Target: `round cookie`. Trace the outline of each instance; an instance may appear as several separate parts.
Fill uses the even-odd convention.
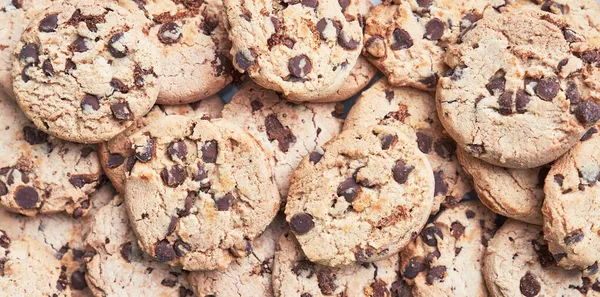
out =
[[[244,295],[258,297],[273,297],[272,279],[275,249],[278,240],[283,231],[285,224],[283,216],[278,216],[262,235],[254,240],[251,244],[251,256],[238,259],[229,266],[227,270],[221,271],[200,271],[190,272],[188,278],[189,282],[197,296],[239,297],[242,291]]]
[[[412,287],[413,297],[426,296],[488,296],[486,286],[481,273],[483,257],[489,240],[497,230],[496,220],[498,216],[476,201],[467,201],[458,204],[455,208],[442,210],[421,232],[419,236],[405,247],[400,254],[402,275],[408,285]]]
[[[296,101],[320,101],[337,93],[355,65],[362,49],[362,37],[360,0],[347,1],[327,0],[307,0],[263,1],[251,0],[245,1],[225,0],[224,4],[228,20],[228,30],[232,43],[232,53],[234,65],[239,71],[247,73],[257,84],[281,93]]]
[[[407,296],[408,289],[398,275],[399,263],[399,255],[394,255],[389,258],[372,263],[355,264],[338,267],[328,267],[312,263],[307,259],[291,231],[287,230],[280,237],[277,247],[273,272],[273,282],[274,296],[278,297],[297,296],[310,296],[314,297],[337,296],[369,297],[374,296]]]
[[[600,283],[595,276],[587,276],[576,270],[566,270],[556,265],[555,259],[548,250],[548,246],[542,237],[542,230],[540,226],[528,224],[513,220],[507,220],[489,242],[484,261],[483,275],[491,297],[538,296],[597,296],[600,291]]]
[[[160,73],[160,61],[156,51],[142,31],[139,18],[115,3],[77,1],[53,5],[34,18],[23,34],[15,50],[12,74],[16,99],[27,116],[43,131],[69,141],[95,143],[107,140],[117,135],[150,110],[156,100],[160,86],[157,77]]]
[[[159,79],[161,87],[156,103],[169,105],[174,104],[184,104],[207,98],[215,94],[231,82],[234,70],[229,52],[231,47],[224,25],[225,19],[221,0],[193,1],[163,0],[148,0],[144,1],[130,0],[119,0],[132,11],[138,10],[145,14],[149,21],[148,34],[151,44],[160,51],[163,66],[162,73]]]
[[[186,279],[187,272],[149,259],[141,250],[134,233],[130,226],[125,207],[122,200],[117,196],[111,203],[100,209],[94,217],[94,221],[91,225],[91,231],[87,237],[86,242],[96,253],[88,263],[86,277],[88,285],[96,297],[123,296],[178,296],[182,297],[194,296]]]
[[[397,86],[409,86],[424,90],[433,91],[436,87],[439,77],[443,76],[447,69],[443,59],[447,46],[454,43],[460,39],[462,32],[474,26],[473,23],[480,19],[485,15],[495,14],[509,2],[504,0],[405,0],[396,0],[384,3],[375,7],[366,21],[363,54],[388,77],[391,84]]]
[[[491,210],[501,215],[517,220],[526,222],[531,224],[542,225],[542,205],[544,201],[544,182],[550,168],[547,166],[538,167],[530,169],[516,169],[506,168],[489,164],[471,156],[462,149],[458,149],[457,152],[458,159],[463,169],[471,178],[480,201]]]
[[[42,213],[53,213],[65,211],[77,218],[85,215],[91,207],[90,195],[95,191],[102,178],[102,169],[97,155],[93,147],[67,142],[48,135],[35,127],[23,114],[16,103],[0,92],[0,126],[3,130],[0,134],[0,188],[0,207],[29,216],[33,216]]]
[[[273,91],[265,89],[252,82],[248,82],[234,95],[230,103],[226,105],[223,111],[223,118],[243,128],[259,141],[269,156],[274,170],[274,177],[280,192],[281,197],[285,199],[288,193],[290,176],[305,155],[322,147],[324,143],[340,133],[343,121],[334,116],[335,104],[331,103],[325,104],[291,104]]]
[[[289,223],[308,259],[321,265],[334,266],[377,261],[394,255],[418,233],[427,220],[433,203],[434,183],[433,171],[424,154],[418,149],[414,133],[409,128],[381,126],[346,130],[323,146],[322,152],[314,152],[306,156],[293,174],[285,212]]]
[[[125,200],[129,216],[142,249],[159,262],[168,262],[171,266],[181,265],[185,270],[198,270],[226,269],[234,257],[248,256],[250,242],[262,233],[274,218],[280,206],[280,199],[269,162],[262,148],[257,141],[239,127],[223,120],[210,121],[173,115],[164,117],[132,135],[129,140],[135,148],[138,161],[132,169],[125,186]]]
[[[592,100],[600,100],[600,85],[594,82],[600,78],[599,64],[587,59],[588,51],[580,52],[587,44],[583,42],[570,43],[574,37],[562,32],[568,28],[559,17],[547,13],[524,10],[519,10],[485,18],[462,37],[462,43],[450,46],[445,60],[452,69],[450,76],[441,79],[437,92],[438,114],[448,133],[457,141],[458,145],[474,156],[494,165],[511,168],[532,168],[541,166],[555,160],[576,143],[579,139],[600,117],[600,108]]]
[[[344,123],[344,130],[375,125],[406,126],[415,130],[417,143],[420,150],[425,153],[433,169],[435,181],[435,194],[432,214],[436,214],[441,205],[451,206],[461,201],[464,195],[473,190],[472,185],[458,163],[455,152],[456,144],[447,134],[438,119],[433,95],[424,91],[406,87],[392,87],[384,77],[362,93],[350,111]]]
[[[205,99],[189,105],[177,105],[167,106],[155,105],[148,114],[136,121],[135,123],[120,134],[108,141],[98,145],[98,154],[103,168],[106,175],[112,182],[116,189],[123,194],[125,180],[131,168],[137,161],[130,143],[128,141],[128,137],[148,125],[167,115],[180,115],[208,119],[220,117],[223,106],[223,101],[217,96],[212,96]]]
[[[544,191],[546,197],[542,210],[544,217],[544,236],[548,243],[550,251],[555,255],[559,265],[568,269],[585,269],[591,266],[597,266],[600,259],[600,228],[597,216],[600,210],[600,141],[597,125],[588,132],[583,140],[553,164],[547,176]]]

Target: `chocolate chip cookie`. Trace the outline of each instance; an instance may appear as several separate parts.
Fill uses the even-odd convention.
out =
[[[159,90],[160,60],[156,51],[142,31],[138,17],[113,2],[94,2],[78,1],[53,5],[34,18],[23,34],[14,54],[12,74],[16,99],[24,112],[40,130],[70,141],[88,143],[96,143],[107,140],[117,135],[150,110],[156,100]]]
[[[136,163],[127,179],[125,187],[125,200],[129,217],[142,249],[157,261],[175,266],[181,265],[186,270],[202,270],[225,269],[234,258],[251,255],[250,243],[263,232],[275,216],[280,206],[280,198],[268,159],[259,143],[246,132],[234,124],[221,120],[210,121],[173,115],[164,117],[130,136],[130,141],[135,149]]]
[[[316,263],[328,266],[336,266],[377,261],[394,255],[418,233],[428,218],[433,203],[434,183],[433,171],[425,155],[418,149],[414,132],[406,127],[373,126],[366,128],[356,128],[347,130],[323,146],[322,151],[315,151],[306,156],[293,174],[285,212],[292,231],[296,236],[307,258]]]
[[[546,166],[538,167],[530,169],[516,169],[506,168],[489,164],[471,156],[462,149],[458,149],[457,153],[458,159],[465,172],[469,174],[472,180],[479,198],[482,203],[494,212],[514,219],[532,224],[542,225],[542,213],[541,209],[544,201],[544,183],[550,167]]]
[[[384,77],[361,94],[345,120],[344,129],[351,129],[355,127],[376,125],[405,126],[414,129],[418,148],[426,155],[433,169],[435,181],[435,196],[431,214],[436,214],[441,204],[451,206],[459,202],[464,195],[473,190],[472,185],[458,163],[456,156],[456,143],[448,136],[438,118],[433,95],[424,91],[406,87],[392,87]]]
[[[418,237],[404,248],[400,255],[402,260],[401,265],[402,275],[408,285],[412,287],[413,296],[488,296],[486,286],[481,271],[484,254],[489,240],[497,230],[496,215],[477,201],[467,201],[459,204],[454,208],[442,210],[431,223],[427,224]]]
[[[253,137],[259,141],[269,156],[274,170],[274,176],[282,198],[286,197],[289,189],[289,179],[293,171],[298,165],[303,157],[313,151],[321,148],[323,144],[341,132],[342,121],[335,116],[335,103],[315,104],[309,103],[301,105],[291,104],[275,92],[261,87],[252,82],[248,82],[233,96],[232,100],[223,111],[223,118],[247,130]]]
[[[359,8],[359,0],[346,1],[328,0],[305,0],[263,1],[251,0],[245,1],[225,0],[224,4],[228,20],[228,29],[232,44],[233,65],[239,70],[246,73],[259,85],[282,93],[295,101],[310,101],[322,99],[336,94],[354,67],[362,49],[362,29],[360,25],[362,18]]]
[[[597,266],[600,259],[600,227],[596,221],[595,216],[600,210],[599,202],[600,190],[600,137],[597,125],[585,135],[581,142],[554,163],[548,175],[544,189],[546,196],[542,210],[544,215],[544,236],[548,242],[550,251],[556,256],[559,265],[568,269],[585,269],[591,266]]]
[[[291,231],[287,230],[278,241],[273,274],[273,282],[274,296],[278,297],[297,296],[310,296],[314,297],[333,296],[352,296],[356,297],[379,296],[408,296],[409,292],[408,288],[398,275],[399,263],[399,255],[394,255],[389,258],[372,263],[354,264],[338,267],[329,267],[316,264],[309,261],[302,251],[299,244]]]
[[[485,256],[483,274],[491,297],[536,296],[597,296],[600,291],[600,283],[597,279],[597,271],[592,275],[583,274],[576,270],[566,270],[556,265],[556,260],[548,250],[548,245],[543,239],[541,227],[509,219],[498,231],[490,241]]]
[[[572,36],[572,31],[560,17],[544,12],[522,10],[484,18],[477,25],[462,36],[461,43],[450,46],[445,62],[453,69],[440,82],[437,93],[438,113],[443,124],[459,145],[472,155],[494,165],[511,168],[534,168],[553,161],[566,152],[600,117],[600,107],[594,102],[600,99],[600,85],[592,83],[600,78],[599,63],[587,56],[596,53],[595,49],[586,48],[589,44]]]
[[[23,114],[15,102],[0,91],[0,126],[2,130],[0,138],[0,206],[10,211],[32,216],[42,213],[53,213],[65,211],[77,218],[85,215],[92,206],[91,195],[99,184],[102,177],[102,169],[97,155],[93,147],[64,141],[49,135],[35,127]]]
[[[212,96],[192,104],[178,105],[155,105],[148,114],[138,120],[123,132],[107,142],[98,145],[98,152],[102,166],[106,175],[112,182],[116,189],[122,194],[124,190],[124,183],[132,168],[138,160],[132,147],[130,142],[128,142],[128,137],[151,123],[156,121],[162,117],[169,115],[180,115],[208,119],[217,118],[221,116],[221,112],[223,108],[223,101],[217,96]]]

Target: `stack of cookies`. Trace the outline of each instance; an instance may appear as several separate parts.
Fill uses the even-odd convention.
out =
[[[564,296],[600,296],[600,123],[600,4],[592,0],[389,0],[375,6],[368,0],[74,0],[0,0],[0,123],[4,132],[0,134],[0,297],[119,297],[124,296],[255,297]]]

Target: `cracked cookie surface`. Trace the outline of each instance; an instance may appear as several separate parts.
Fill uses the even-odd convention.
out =
[[[289,103],[275,92],[261,87],[252,82],[248,82],[233,96],[232,101],[223,109],[223,118],[243,128],[259,141],[272,162],[274,172],[274,176],[282,198],[286,198],[289,187],[289,178],[304,156],[321,148],[323,144],[340,133],[343,121],[334,116],[335,104],[331,103],[317,104],[310,103],[298,105]]]
[[[297,238],[306,256],[315,263],[330,266],[337,266],[355,263],[372,262],[389,257],[398,252],[415,236],[427,220],[433,203],[434,183],[433,171],[425,155],[418,149],[414,133],[407,127],[372,126],[347,130],[324,145],[321,152],[312,152],[304,158],[292,176],[286,209],[286,218]]]
[[[98,145],[98,154],[103,168],[106,175],[112,182],[116,189],[123,194],[125,180],[131,169],[137,161],[134,151],[131,146],[128,137],[148,125],[165,116],[172,115],[179,115],[207,119],[220,118],[223,107],[223,101],[217,96],[212,96],[203,100],[191,104],[179,105],[155,105],[148,114],[138,120],[124,131],[112,139]]]
[[[512,168],[534,168],[553,161],[566,152],[600,117],[600,108],[594,103],[600,99],[600,86],[595,82],[600,78],[599,63],[588,55],[598,52],[564,23],[560,17],[544,12],[522,10],[484,18],[473,28],[464,34],[461,43],[449,47],[446,62],[452,69],[450,75],[441,79],[437,93],[438,114],[449,134],[457,141],[458,145],[474,156],[494,165]]]
[[[110,139],[125,129],[150,110],[156,100],[159,89],[160,61],[156,51],[142,31],[139,18],[113,2],[94,2],[77,1],[53,5],[34,18],[23,34],[13,56],[12,78],[17,101],[25,113],[41,130],[66,140],[88,143],[96,143]]]
[[[182,266],[187,270],[202,270],[225,269],[234,258],[248,256],[248,247],[252,240],[261,234],[274,218],[280,206],[280,197],[272,175],[272,169],[260,144],[240,127],[223,120],[210,121],[173,115],[159,120],[130,136],[130,141],[134,146],[138,162],[133,167],[125,186],[125,200],[132,226],[140,242],[141,248],[157,261]]]
[[[419,149],[426,155],[433,169],[435,181],[435,196],[431,214],[437,213],[441,205],[451,206],[461,201],[464,195],[474,189],[459,164],[456,155],[456,144],[445,131],[437,116],[434,98],[430,93],[407,87],[393,87],[383,78],[362,93],[345,119],[344,130],[351,129],[355,127],[367,127],[373,125],[406,126],[413,129]]]

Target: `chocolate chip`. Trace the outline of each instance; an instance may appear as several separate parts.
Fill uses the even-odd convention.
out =
[[[435,142],[434,147],[435,152],[441,157],[447,159],[449,159],[456,155],[456,145],[454,141],[448,138],[442,138]]]
[[[3,196],[7,195],[8,193],[8,189],[5,183],[1,181],[0,182],[0,197]]]
[[[420,151],[426,154],[428,154],[431,150],[433,140],[432,137],[426,134],[421,132],[417,132],[416,134],[418,147]]]
[[[149,162],[152,158],[154,154],[155,150],[154,143],[154,139],[152,138],[148,138],[146,139],[147,141],[142,145],[136,145],[135,148],[135,158],[140,161],[144,163],[145,163]]]
[[[426,8],[430,7],[432,4],[433,0],[417,0],[417,5],[418,3],[419,7]]]
[[[53,77],[55,73],[54,70],[54,69],[50,60],[45,60],[42,65],[42,69],[44,74],[48,77]]]
[[[431,285],[437,280],[442,280],[445,278],[446,272],[446,267],[444,266],[436,266],[431,268],[430,268],[426,276],[426,282]]]
[[[499,72],[490,80],[486,86],[487,90],[491,93],[489,94],[496,95],[501,94],[505,92],[505,88],[506,80],[503,72]]]
[[[392,169],[393,175],[394,180],[400,184],[404,184],[407,180],[410,173],[413,171],[414,167],[410,165],[407,165],[404,161],[400,160],[398,160]]]
[[[79,36],[78,38],[69,45],[69,50],[72,52],[85,52],[89,50],[88,45],[87,47],[86,41],[84,37]]]
[[[65,63],[65,73],[70,74],[72,73],[72,71],[77,69],[76,65],[71,59],[67,59]]]
[[[558,263],[554,256],[549,250],[547,245],[543,244],[539,244],[537,241],[533,240],[532,242],[534,250],[535,250],[537,254],[538,260],[542,268],[546,268],[554,266]]]
[[[2,247],[6,249],[8,249],[9,245],[10,245],[11,241],[7,234],[4,230],[0,230],[0,247]]]
[[[572,104],[576,104],[580,102],[580,95],[576,84],[572,82],[569,82],[565,91],[566,97],[571,103]]]
[[[376,35],[371,37],[365,42],[364,47],[367,54],[374,58],[381,58],[385,56],[386,52],[386,43],[384,38],[378,35]]]
[[[319,163],[319,162],[323,156],[323,155],[317,152],[311,152],[309,156],[309,161],[315,164]]]
[[[522,114],[526,112],[527,110],[527,105],[528,105],[530,101],[530,97],[529,96],[524,90],[520,89],[516,91],[516,109],[518,113]]]
[[[460,31],[462,32],[473,27],[474,23],[475,23],[481,18],[475,14],[469,13],[462,17],[462,19],[460,23]]]
[[[129,92],[129,87],[124,83],[120,80],[115,78],[112,78],[110,82],[110,85],[114,90],[119,92],[125,94]]]
[[[187,177],[187,173],[184,167],[180,165],[173,165],[168,169],[166,168],[162,170],[160,175],[164,183],[169,187],[176,187],[180,185],[184,182]]]
[[[438,85],[437,84],[439,78],[437,74],[435,73],[418,81],[424,85],[428,88],[434,88]]]
[[[31,209],[35,207],[39,201],[39,196],[36,190],[32,187],[27,186],[23,186],[18,188],[15,194],[15,201],[18,206],[24,209]]]
[[[573,231],[568,234],[563,239],[565,244],[568,245],[574,244],[583,240],[584,236],[584,232],[580,229]]]
[[[540,284],[532,273],[528,271],[520,280],[520,290],[523,295],[527,297],[532,297],[538,295],[541,289],[541,285]]]
[[[499,108],[498,112],[502,115],[511,115],[512,113],[513,96],[513,92],[504,92],[498,99]]]
[[[215,200],[215,203],[218,211],[228,211],[230,208],[234,200],[234,196],[230,193],[227,193],[222,197]]]
[[[172,160],[185,160],[185,159],[187,155],[187,146],[185,142],[183,141],[173,141],[175,142],[171,142],[167,149],[167,151]]]
[[[39,62],[39,50],[37,45],[35,44],[25,44],[22,48],[19,55],[19,60],[27,64],[38,64]]]
[[[434,179],[435,183],[434,196],[442,195],[446,195],[448,191],[448,185],[444,180],[443,175],[443,171],[439,170],[434,172]]]
[[[337,191],[337,195],[343,197],[348,203],[352,203],[358,196],[358,193],[360,189],[359,185],[356,182],[354,178],[348,178],[345,180],[338,186]]]
[[[337,287],[336,282],[335,284],[336,278],[336,277],[330,269],[326,268],[322,268],[317,271],[317,275],[318,287],[319,287],[322,294],[327,295],[332,295],[336,289]]]
[[[167,230],[167,236],[171,235],[176,229],[179,224],[179,218],[175,216],[172,216]]]
[[[433,18],[426,24],[425,29],[425,33],[423,37],[430,40],[437,41],[435,40],[440,40],[444,33],[445,27],[444,23],[439,19],[437,18]]]
[[[158,37],[160,41],[164,44],[173,44],[177,42],[182,38],[182,34],[180,26],[173,22],[167,22],[161,26],[158,32]]]
[[[349,5],[351,0],[338,0],[338,2],[341,8],[342,12],[345,12],[346,9]]]
[[[323,40],[327,40],[327,36],[325,34],[327,31],[328,26],[332,26],[335,31],[335,36],[338,36],[341,28],[340,24],[331,20],[332,19],[322,18],[317,22],[316,27],[316,28],[319,33],[321,39]]]
[[[595,124],[600,118],[600,107],[594,103],[590,101],[586,101],[579,103],[575,109],[574,113],[576,117],[583,125],[587,126]]]
[[[128,262],[130,262],[132,259],[132,253],[133,251],[131,242],[129,242],[122,244],[120,247],[120,254],[123,259]]]
[[[318,0],[303,0],[301,1],[302,5],[313,8],[316,8],[318,5]]]
[[[451,224],[451,232],[452,236],[458,239],[460,237],[461,237],[465,230],[465,226],[460,223],[461,222],[456,221]]]
[[[296,214],[291,218],[290,223],[290,229],[297,235],[303,235],[309,232],[314,226],[313,218],[310,214],[304,213],[298,213],[300,214]]]
[[[110,154],[108,157],[106,164],[107,167],[111,169],[117,168],[118,167],[124,163],[125,159],[122,155],[118,154]]]
[[[423,241],[426,245],[434,247],[437,246],[437,240],[436,235],[441,239],[443,239],[443,234],[441,230],[437,226],[433,225],[434,226],[429,226],[424,229],[421,233],[421,238],[422,236]]]
[[[558,174],[554,175],[554,181],[561,187],[563,186],[564,178],[565,177],[561,174]]]
[[[31,80],[31,77],[27,74],[28,70],[32,67],[33,64],[27,64],[23,69],[21,73],[21,77],[23,81],[24,82],[26,83]]]
[[[211,140],[204,143],[201,148],[203,162],[208,163],[216,163],[218,155],[218,142],[215,140]]]
[[[56,31],[58,20],[58,14],[51,14],[47,16],[40,22],[39,27],[39,31],[47,33],[54,32]]]
[[[564,12],[564,5],[560,4],[550,0],[547,0],[543,2],[541,6],[541,10],[544,11],[553,13],[558,14],[563,14]]]
[[[584,134],[580,140],[582,142],[590,139],[591,137],[597,133],[598,133],[598,130],[594,127],[592,127]]]
[[[36,145],[41,144],[47,142],[48,135],[44,132],[38,129],[33,127],[25,126],[22,131],[23,131],[23,136],[25,141],[31,145]]]
[[[251,53],[252,58],[251,59],[247,57],[244,53],[240,52],[238,52],[237,54],[236,52],[235,59],[236,63],[240,69],[241,68],[243,71],[247,71],[248,69],[253,63],[255,57],[254,54]]]
[[[94,95],[88,94],[86,94],[80,104],[80,106],[84,111],[99,110],[100,106],[99,104],[100,104],[98,97]]]
[[[557,95],[560,89],[560,85],[557,79],[553,78],[542,78],[538,83],[535,90],[536,94],[543,100],[548,101],[552,101]]]
[[[128,50],[127,46],[120,42],[118,41],[124,36],[124,32],[118,32],[113,35],[109,40],[108,47],[108,49],[111,55],[116,58],[123,58],[127,56]]]
[[[297,139],[291,131],[289,127],[284,127],[275,114],[269,114],[265,119],[265,128],[269,141],[277,141],[279,149],[284,152],[288,152],[291,144],[295,143]]]
[[[411,259],[410,258],[409,262],[404,269],[403,273],[402,274],[403,277],[409,279],[414,279],[421,272],[425,270],[425,263],[417,258],[416,257]]]
[[[79,189],[83,188],[85,185],[93,183],[97,181],[95,177],[90,175],[80,174],[78,175],[72,175],[69,179],[70,184]]]
[[[357,49],[360,43],[359,41],[352,39],[352,37],[348,35],[346,31],[341,30],[338,35],[338,36],[337,40],[339,45],[343,48],[347,50],[353,50]]]
[[[176,240],[173,246],[174,251],[177,257],[182,257],[184,256],[191,251],[191,246],[187,243],[179,239],[177,240]]]
[[[87,288],[87,285],[85,277],[85,273],[80,271],[76,271],[72,273],[70,280],[71,286],[73,289],[81,291]]]
[[[563,36],[567,42],[572,43],[578,41],[579,39],[576,33],[572,30],[568,28],[564,28],[563,31]]]
[[[116,103],[111,105],[110,108],[113,115],[117,120],[129,120],[133,119],[133,115],[131,111],[127,102],[123,103]]]
[[[204,35],[210,36],[218,26],[219,24],[219,20],[215,17],[205,17],[201,24],[201,28]]]
[[[173,248],[170,244],[168,240],[165,239],[156,244],[155,248],[156,260],[159,262],[166,262],[174,260],[177,257]]]
[[[392,34],[392,40],[391,49],[394,50],[407,49],[413,46],[413,40],[408,32],[404,30],[399,28],[395,28]]]
[[[469,219],[471,219],[475,217],[476,215],[476,213],[475,212],[471,210],[468,210],[464,213],[466,213],[466,217]]]
[[[310,59],[306,55],[302,54],[297,56],[290,59],[288,65],[288,69],[291,74],[292,75],[298,78],[302,78],[312,71],[312,63]]]

